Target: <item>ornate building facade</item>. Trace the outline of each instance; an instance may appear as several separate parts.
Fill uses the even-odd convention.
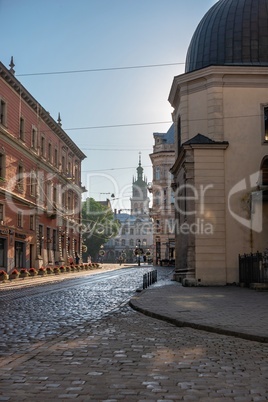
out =
[[[170,102],[174,109],[173,115],[176,149],[175,162],[172,168],[174,179],[176,218],[179,224],[176,236],[176,279],[181,280],[186,279],[194,284],[201,285],[222,285],[239,282],[238,255],[263,250],[267,247],[268,211],[266,199],[262,189],[267,183],[268,149],[268,39],[268,0],[219,0],[202,19],[195,32],[188,50],[185,73],[174,78],[169,97]]]
[[[81,237],[81,195],[84,189],[81,184],[81,161],[86,157],[82,152],[64,131],[61,126],[60,115],[57,123],[49,114],[15,77],[14,65],[12,59],[9,70],[0,62],[0,267],[8,272],[15,268],[26,268],[43,266],[67,261],[69,257],[74,256],[76,252],[81,255],[82,242]]]
[[[137,168],[137,177],[133,178],[132,187],[132,197],[130,198],[131,214],[125,213],[120,210],[115,212],[115,219],[119,221],[121,226],[118,236],[108,242],[104,247],[106,260],[116,262],[121,255],[128,262],[136,262],[136,257],[135,252],[138,247],[142,249],[143,253],[151,258],[153,247],[153,224],[149,214],[149,209],[148,184],[146,178],[144,177],[143,170],[141,163],[141,157],[139,157],[139,164]]]
[[[174,145],[174,125],[172,125],[166,133],[154,133],[154,143],[153,152],[150,156],[152,162],[153,174],[153,181],[149,186],[149,190],[152,194],[152,207],[150,210],[150,215],[153,220],[154,224],[153,242],[154,246],[153,260],[155,265],[162,264],[166,264],[173,265],[175,262],[175,227],[174,202],[174,195],[171,187],[172,181],[172,174],[169,172],[174,163],[175,152]]]

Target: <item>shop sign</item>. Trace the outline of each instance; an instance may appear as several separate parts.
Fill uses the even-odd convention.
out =
[[[22,239],[26,239],[27,236],[25,234],[17,233],[15,231],[15,237]]]

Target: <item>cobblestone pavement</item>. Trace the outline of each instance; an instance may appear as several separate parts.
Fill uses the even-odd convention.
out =
[[[228,401],[246,402],[253,401],[268,401],[268,345],[261,343],[210,333],[189,328],[181,328],[143,315],[131,309],[125,302],[129,296],[126,291],[122,296],[117,287],[120,282],[118,278],[109,283],[99,283],[99,289],[90,291],[90,287],[80,286],[45,294],[25,297],[1,304],[1,319],[7,324],[1,328],[0,391],[0,401],[67,401],[71,400],[100,402],[187,401],[215,402]],[[109,309],[105,306],[99,314],[95,314],[101,307],[101,299],[111,293],[110,299],[117,294],[121,304]],[[62,307],[69,299],[69,304],[66,308],[66,313],[61,315]],[[132,279],[133,289],[138,285],[134,275]],[[101,287],[106,288],[105,292],[101,292]],[[161,287],[161,281],[156,285]]]
[[[99,320],[93,320],[40,345],[26,354],[19,348],[16,354],[16,358],[5,364],[0,371],[1,377],[1,400],[20,401],[53,401],[57,400],[98,401],[114,402],[119,401],[201,401],[205,402],[234,401],[240,402],[257,401],[267,401],[268,362],[267,358],[268,346],[260,343],[195,330],[188,328],[178,328],[169,324],[144,316],[125,306],[118,311],[111,313]]]

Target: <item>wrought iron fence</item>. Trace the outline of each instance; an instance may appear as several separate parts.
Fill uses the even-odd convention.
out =
[[[249,286],[252,283],[268,283],[268,253],[260,253],[258,252],[253,254],[253,253],[249,254],[239,255],[239,282],[245,284],[245,286]]]
[[[143,275],[143,289],[145,289],[154,283],[157,282],[157,270],[153,270]]]

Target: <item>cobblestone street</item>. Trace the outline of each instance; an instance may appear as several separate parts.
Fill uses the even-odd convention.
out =
[[[96,319],[88,324],[82,325],[48,342],[44,342],[26,355],[20,348],[10,363],[3,359],[1,371],[1,400],[24,401],[68,400],[73,399],[81,401],[159,401],[163,400],[170,401],[266,401],[268,397],[267,388],[268,367],[267,362],[267,345],[184,328],[180,329],[173,326],[144,316],[131,310],[126,306],[100,320]]]
[[[135,402],[150,401],[232,401],[243,402],[268,400],[267,382],[268,378],[268,345],[187,328],[179,328],[143,315],[129,308],[127,301],[137,286],[142,269],[137,275],[134,271],[130,287],[121,293],[127,276],[97,283],[92,286],[75,286],[48,293],[48,288],[40,295],[31,296],[29,291],[27,297],[1,304],[2,309],[1,344],[2,356],[0,362],[0,401],[42,401],[68,400],[104,402],[131,401]],[[111,299],[117,299],[112,306]],[[7,313],[3,315],[3,307]],[[156,286],[161,286],[160,280]]]

